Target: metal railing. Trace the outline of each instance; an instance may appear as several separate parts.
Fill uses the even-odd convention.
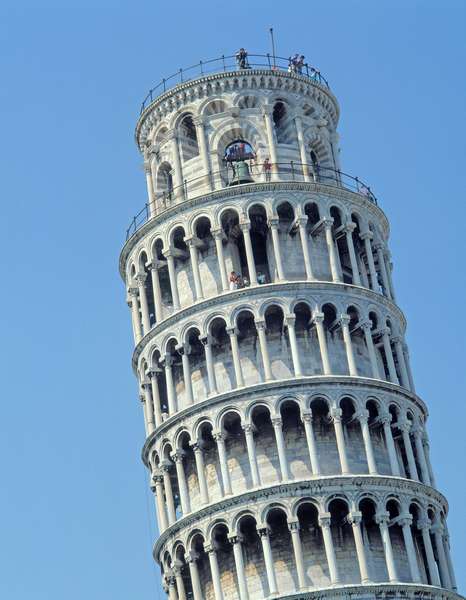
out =
[[[248,161],[248,178],[238,179],[238,171],[228,162],[221,171],[206,174],[184,181],[181,185],[156,193],[153,204],[146,203],[144,207],[135,215],[126,231],[126,241],[150,219],[161,214],[168,209],[185,201],[233,186],[249,185],[254,183],[295,182],[307,182],[328,185],[344,189],[361,194],[371,202],[377,205],[377,200],[370,187],[361,181],[358,177],[354,177],[341,171],[316,165],[291,161],[273,164],[269,163],[261,164]]]
[[[160,95],[178,84],[187,82],[198,77],[205,75],[222,72],[232,72],[237,71],[245,75],[249,69],[268,69],[274,71],[285,71],[294,73],[306,77],[323,85],[329,88],[328,82],[322,75],[318,69],[305,62],[300,69],[291,64],[290,59],[269,54],[249,54],[247,58],[247,68],[241,68],[239,65],[235,55],[227,56],[222,55],[221,57],[200,62],[184,69],[180,68],[177,72],[161,80],[157,85],[150,89],[141,106],[141,113]]]

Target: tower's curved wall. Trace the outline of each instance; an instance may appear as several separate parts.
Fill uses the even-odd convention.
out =
[[[346,593],[360,597],[454,596],[455,584],[446,528],[447,501],[435,488],[426,430],[427,409],[415,392],[405,340],[406,319],[396,304],[388,243],[389,225],[369,187],[341,172],[338,156],[338,105],[330,90],[298,74],[255,69],[207,76],[179,85],[151,103],[141,115],[135,137],[144,157],[148,193],[147,220],[131,232],[120,257],[120,270],[127,288],[135,341],[133,367],[138,379],[146,429],[143,459],[148,468],[155,497],[160,535],[153,549],[170,599],[214,600],[312,597],[315,590],[330,598]]]

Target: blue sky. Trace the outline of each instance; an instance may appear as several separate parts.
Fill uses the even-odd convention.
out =
[[[0,6],[1,238],[2,281],[0,462],[2,475],[0,501],[0,596],[9,600],[98,600],[163,599],[149,553],[155,533],[153,503],[139,455],[143,437],[143,419],[130,366],[131,346],[130,318],[116,264],[128,221],[145,201],[145,181],[133,134],[140,103],[151,85],[180,67],[236,50],[240,45],[259,53],[269,51],[268,28],[274,25],[279,55],[300,51],[326,75],[343,108],[340,127],[343,169],[370,183],[392,224],[391,244],[398,300],[409,321],[408,338],[418,392],[429,406],[432,457],[439,487],[452,504],[449,520],[459,590],[466,591],[466,522],[464,512],[466,440],[465,363],[464,191],[465,89],[464,77],[466,5],[463,0],[298,1],[287,3],[237,0],[229,3],[96,0],[31,2],[4,0]]]

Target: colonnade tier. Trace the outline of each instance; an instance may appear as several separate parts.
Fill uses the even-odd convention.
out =
[[[392,300],[396,298],[391,273],[392,267],[387,243],[388,229],[381,211],[375,207],[370,217],[361,202],[335,198],[334,193],[327,196],[286,192],[279,194],[263,193],[241,203],[242,195],[221,205],[211,200],[185,215],[178,212],[167,218],[153,220],[140,239],[131,241],[122,252],[120,265],[128,290],[128,304],[131,308],[134,335],[136,344],[156,325],[181,309],[200,301],[221,295],[233,287],[228,275],[233,271],[238,274],[249,288],[268,283],[303,281],[313,282],[326,281],[349,284],[369,289]],[[352,197],[359,194],[346,194]]]
[[[285,598],[294,593],[359,584],[368,585],[378,583],[430,585],[452,590],[456,588],[451,562],[447,528],[445,522],[446,500],[432,488],[394,478],[360,477],[328,478],[313,482],[308,480],[287,483],[232,496],[217,503],[211,503],[195,514],[182,519],[161,534],[154,547],[154,557],[159,561],[167,588],[173,586],[173,598],[186,598],[189,594],[196,600],[252,600],[271,597]]]
[[[196,406],[167,421],[147,439],[142,458],[158,482],[157,497],[159,528],[161,532],[178,519],[229,496],[280,482],[336,476],[366,474],[401,477],[433,486],[434,480],[429,453],[429,444],[425,426],[425,413],[412,395],[361,382],[323,381],[318,384],[296,384],[283,389],[272,387],[253,390],[252,394],[231,395],[226,402],[225,397]]]

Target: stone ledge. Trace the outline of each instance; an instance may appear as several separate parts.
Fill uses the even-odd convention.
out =
[[[382,598],[386,599],[397,600],[416,599],[435,600],[439,599],[446,600],[464,600],[463,596],[454,591],[429,585],[408,583],[378,583],[376,584],[365,584],[337,586],[330,588],[325,588],[317,589],[284,595],[278,595],[268,596],[267,599],[282,600],[330,600],[343,598],[348,599],[369,600]]]

